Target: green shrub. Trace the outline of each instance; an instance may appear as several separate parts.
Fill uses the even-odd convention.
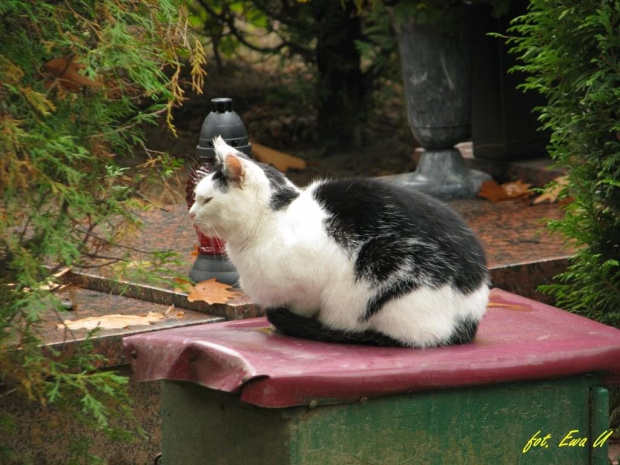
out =
[[[543,289],[555,296],[559,306],[611,325],[620,327],[620,3],[615,0],[531,0],[528,13],[514,21],[511,33],[518,35],[509,39],[524,65],[516,68],[529,74],[523,89],[538,91],[546,97],[546,105],[538,109],[543,127],[551,132],[549,152],[558,165],[568,169],[568,182],[561,195],[572,200],[565,206],[565,218],[551,223],[553,229],[563,234],[569,244],[577,251],[567,271],[557,276],[557,283]]]
[[[172,107],[181,103],[183,92],[180,86],[181,56],[191,59],[194,89],[201,91],[203,52],[199,43],[190,43],[187,33],[187,12],[173,0],[104,0],[48,2],[35,0],[8,0],[0,2],[0,140],[0,399],[5,403],[18,395],[99,430],[110,431],[110,417],[128,414],[127,379],[112,372],[96,370],[105,362],[102,356],[93,354],[88,345],[73,354],[42,350],[39,329],[42,315],[62,311],[61,303],[49,285],[52,274],[65,267],[76,267],[97,256],[105,244],[112,244],[137,222],[134,209],[138,206],[133,196],[139,179],[127,177],[114,159],[132,152],[135,145],[143,142],[140,124],[154,122],[162,115],[170,122]],[[0,410],[0,437],[6,438],[15,420]],[[0,463],[10,460],[4,439],[0,445]],[[68,450],[66,463],[74,463],[84,451],[82,445],[74,458]],[[168,165],[169,158],[149,160],[152,166]]]

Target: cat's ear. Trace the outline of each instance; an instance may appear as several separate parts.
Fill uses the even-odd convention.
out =
[[[215,165],[218,166],[223,164],[225,156],[230,153],[231,153],[235,150],[227,144],[220,135],[213,138],[213,144],[215,156]]]
[[[234,154],[238,151],[226,143],[221,136],[216,136],[213,140],[214,152],[215,150],[216,165],[219,166],[226,178],[240,185],[242,184],[245,176],[245,168],[242,159]]]
[[[231,153],[225,156],[224,162],[222,168],[223,172],[227,179],[236,183],[241,186],[245,178],[245,167],[242,159],[238,157]]]

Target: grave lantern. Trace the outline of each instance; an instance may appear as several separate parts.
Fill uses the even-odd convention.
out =
[[[220,135],[227,144],[251,157],[251,148],[246,129],[241,119],[233,109],[232,98],[213,98],[211,102],[211,111],[206,117],[201,128],[197,150],[197,166],[194,171],[194,175],[190,176],[186,190],[186,199],[189,208],[194,202],[194,190],[197,179],[213,170],[215,162],[215,153],[213,145],[213,138]],[[199,239],[198,254],[189,275],[192,280],[199,282],[215,277],[218,281],[233,285],[238,283],[238,273],[230,261],[226,258],[224,241],[216,237],[209,237],[196,230]]]

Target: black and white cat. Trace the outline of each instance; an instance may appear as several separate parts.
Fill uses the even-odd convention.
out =
[[[195,201],[188,213],[202,233],[224,239],[229,257],[238,270],[242,289],[265,310],[270,322],[283,333],[299,337],[331,342],[351,342],[424,348],[472,342],[486,308],[489,292],[489,280],[483,249],[473,233],[455,212],[432,198],[377,180],[365,179],[318,181],[303,189],[298,188],[276,169],[249,159],[217,137],[214,141],[217,162],[214,170],[199,181],[195,189]]]

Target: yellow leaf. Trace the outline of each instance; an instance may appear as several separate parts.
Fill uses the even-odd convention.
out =
[[[239,296],[240,292],[233,289],[230,285],[218,282],[217,282],[215,278],[210,279],[196,284],[188,295],[188,302],[203,301],[210,305],[217,304],[223,304],[234,298]]]
[[[300,158],[270,148],[252,141],[251,143],[253,155],[261,162],[272,165],[280,171],[285,172],[289,169],[303,170],[307,168],[306,161]]]
[[[91,330],[96,328],[107,329],[117,329],[126,328],[130,326],[143,326],[148,325],[166,318],[162,313],[149,312],[146,316],[132,315],[113,314],[94,317],[90,317],[76,320],[63,320],[63,323],[57,325],[58,329],[65,329],[65,327],[74,330],[82,329]]]
[[[516,181],[502,184],[502,188],[510,198],[528,197],[531,195],[531,191],[529,189],[532,184],[524,183],[520,180]]]
[[[496,302],[490,302],[487,304],[487,308],[505,308],[510,310],[523,311],[531,311],[532,309],[522,305],[515,304],[511,304]]]
[[[558,196],[559,196],[562,190],[568,183],[568,176],[566,175],[555,178],[553,183],[546,188],[544,193],[537,197],[533,200],[533,204],[537,204],[545,202],[554,203],[558,200]]]

